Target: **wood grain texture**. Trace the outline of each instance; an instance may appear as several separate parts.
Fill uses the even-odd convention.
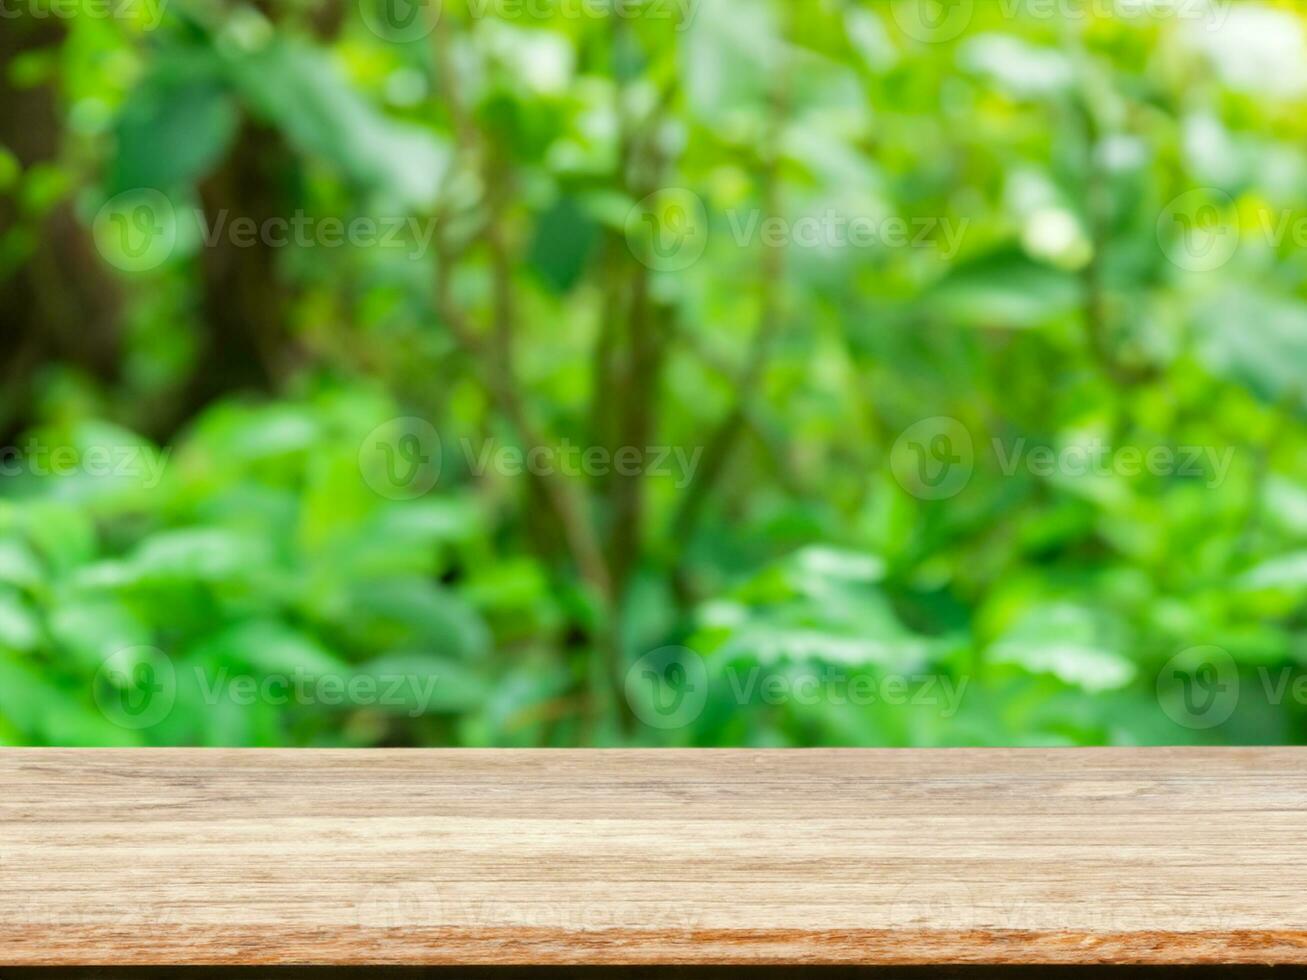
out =
[[[517,751],[96,750],[0,749],[0,965],[536,964],[1307,963],[1307,749]]]

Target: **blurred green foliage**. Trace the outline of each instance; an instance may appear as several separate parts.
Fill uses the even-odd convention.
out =
[[[0,140],[0,314],[6,336],[0,428],[8,445],[0,487],[0,742],[50,744],[397,745],[881,745],[1298,742],[1307,732],[1301,676],[1307,664],[1307,195],[1307,18],[1294,2],[700,0],[696,3],[467,2],[139,0],[51,18],[35,0],[5,30]]]

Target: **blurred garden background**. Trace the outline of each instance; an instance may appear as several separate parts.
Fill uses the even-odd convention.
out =
[[[1307,8],[1285,0],[2,0],[0,45],[0,743],[107,745],[1029,745],[1301,742],[1307,728]]]

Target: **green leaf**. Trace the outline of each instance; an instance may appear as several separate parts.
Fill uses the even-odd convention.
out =
[[[1070,58],[1058,49],[1034,46],[1008,34],[984,34],[968,40],[959,51],[959,61],[966,68],[989,76],[1017,97],[1046,97],[1058,94],[1068,89],[1075,80]]]
[[[328,53],[303,42],[279,37],[256,51],[236,57],[228,67],[235,84],[253,113],[280,130],[299,153],[332,163],[347,178],[391,201],[390,208],[417,209],[432,206],[451,157],[448,147],[429,129],[390,119],[347,83]]]
[[[773,84],[775,66],[782,50],[774,8],[747,0],[716,0],[698,6],[683,43],[682,71],[684,88],[691,113],[718,124],[731,112],[745,110],[760,116],[767,95]]]
[[[1274,558],[1260,564],[1240,577],[1238,583],[1241,588],[1249,590],[1278,589],[1307,589],[1307,551]]]
[[[191,651],[190,655],[204,662],[217,665],[240,666],[260,675],[296,676],[339,675],[348,671],[345,663],[327,649],[313,637],[286,624],[272,620],[261,620],[237,624],[217,632]]]
[[[528,262],[555,292],[567,292],[578,282],[598,238],[598,227],[574,197],[562,195],[537,219],[534,237],[530,249]]]
[[[27,538],[55,571],[61,573],[89,560],[94,556],[97,544],[95,528],[90,515],[85,510],[68,503],[52,500],[38,500],[24,503],[20,515],[20,524]]]
[[[1031,329],[1077,310],[1081,294],[1078,282],[1072,274],[1033,261],[1015,250],[996,253],[970,261],[956,268],[924,296],[923,305],[933,316],[948,325],[992,329]]]
[[[201,527],[162,532],[146,540],[135,552],[123,568],[124,582],[215,582],[245,577],[270,563],[270,552],[267,543],[249,534],[226,529]]]
[[[799,551],[795,556],[796,574],[836,581],[871,584],[881,580],[885,573],[885,563],[879,557],[851,550],[827,546],[810,546]]]
[[[32,652],[41,641],[41,624],[36,615],[19,595],[6,589],[0,589],[0,647],[22,652]]]
[[[28,590],[34,589],[44,581],[45,575],[40,560],[23,541],[11,538],[0,539],[0,584],[5,584]]]
[[[1213,372],[1240,382],[1266,401],[1275,401],[1292,394],[1299,406],[1307,403],[1302,381],[1307,375],[1307,303],[1268,294],[1252,283],[1236,288],[1227,289],[1214,296],[1195,297],[1195,312],[1200,355]]]
[[[985,659],[991,663],[1017,666],[1032,673],[1053,675],[1065,683],[1093,693],[1125,687],[1136,676],[1136,667],[1120,650],[1125,638],[1120,628],[1106,617],[1070,603],[1051,603],[1032,610],[988,649]]]
[[[163,56],[135,91],[118,122],[115,134],[116,155],[113,160],[107,196],[148,187],[165,192],[189,187],[213,169],[226,154],[239,124],[239,109],[218,71],[219,65],[206,48],[192,47]]]
[[[489,651],[490,639],[485,625],[470,606],[451,593],[428,581],[414,578],[403,578],[354,583],[349,589],[347,598],[340,612],[343,619],[338,625],[351,642],[365,649],[423,649],[451,659],[477,658]]]
[[[76,746],[111,746],[140,744],[140,735],[113,724],[97,712],[83,705],[68,692],[60,689],[44,679],[29,666],[21,663],[0,651],[0,715],[9,720],[33,744]]]
[[[375,659],[357,668],[356,674],[375,678],[377,682],[375,704],[383,710],[415,717],[421,714],[464,711],[477,707],[489,695],[489,686],[472,669],[452,658],[424,653],[397,653]]]
[[[56,643],[84,670],[95,671],[113,652],[130,647],[148,645],[152,641],[150,629],[139,617],[123,604],[109,597],[75,597],[59,604],[50,615],[50,631]]]

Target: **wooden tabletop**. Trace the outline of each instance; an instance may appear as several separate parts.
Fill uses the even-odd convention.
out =
[[[527,751],[94,750],[0,749],[0,965],[519,964],[1307,963],[1307,749]]]

